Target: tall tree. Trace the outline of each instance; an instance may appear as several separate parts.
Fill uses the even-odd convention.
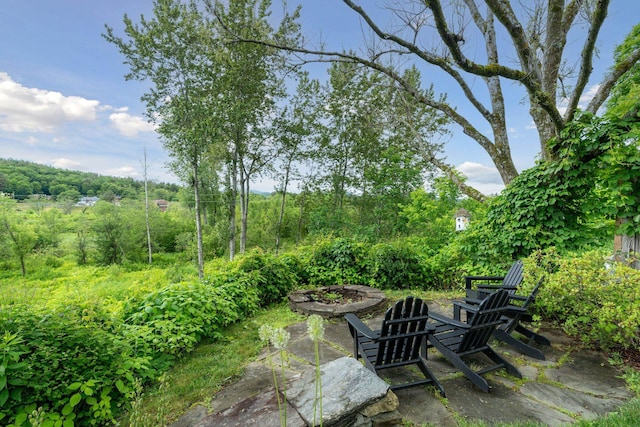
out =
[[[526,5],[503,0],[465,0],[461,2],[445,2],[434,0],[397,2],[387,7],[367,2],[364,7],[354,0],[343,0],[344,4],[360,17],[364,25],[371,30],[372,37],[365,55],[320,49],[304,48],[280,44],[279,47],[318,58],[355,62],[385,73],[419,101],[446,114],[460,129],[487,152],[506,185],[518,175],[512,156],[507,124],[508,111],[505,106],[504,82],[508,82],[511,92],[513,87],[521,88],[529,107],[529,113],[538,130],[542,158],[555,160],[563,144],[547,144],[555,137],[561,137],[561,131],[573,118],[591,77],[597,40],[609,7],[609,0],[564,1],[560,0],[537,1]],[[404,78],[396,63],[407,63],[410,57],[416,64],[438,70],[464,95],[465,101],[455,105],[440,96],[427,96]],[[640,60],[640,48],[634,48],[602,81],[596,94],[587,107],[588,112],[595,113],[607,98],[612,86]],[[434,163],[454,181],[459,181],[454,168],[441,158],[434,158]],[[580,38],[582,45],[578,56],[568,49],[569,34]],[[471,197],[482,199],[484,195],[460,182],[463,191]],[[244,41],[274,45],[263,40],[244,38]],[[473,113],[463,114],[463,105],[472,109]],[[563,110],[558,105],[558,100],[565,101]],[[565,65],[574,63],[575,69],[567,69]],[[485,87],[481,92],[478,86],[483,83]],[[447,84],[441,91],[451,90]]]
[[[429,168],[429,161],[441,148],[435,141],[434,135],[443,132],[447,119],[435,110],[418,102],[397,87],[393,80],[384,75],[354,63],[336,63],[331,66],[329,83],[326,89],[326,100],[322,105],[325,133],[313,157],[317,165],[316,185],[333,195],[331,210],[336,216],[336,222],[345,217],[339,213],[347,211],[346,200],[359,212],[357,222],[362,228],[378,235],[391,235],[398,231],[398,204],[407,200],[412,191],[424,184],[425,173]],[[419,86],[420,74],[414,67],[404,73],[404,78],[415,83],[417,90],[428,93]]]
[[[105,38],[119,48],[131,70],[125,78],[151,82],[151,87],[143,96],[149,118],[156,122],[165,147],[176,160],[175,164],[188,167],[188,183],[194,190],[199,276],[203,277],[204,257],[202,243],[201,211],[199,189],[199,173],[203,159],[216,139],[215,115],[217,99],[214,95],[218,83],[216,61],[211,55],[218,50],[210,47],[217,41],[204,20],[194,0],[184,3],[179,0],[155,0],[153,9],[154,17],[148,20],[141,16],[137,25],[128,16],[124,17],[126,40],[116,36],[112,28],[107,26]]]
[[[318,81],[310,79],[307,73],[302,73],[298,82],[296,93],[290,100],[289,105],[282,109],[281,115],[275,123],[275,128],[277,133],[275,142],[278,150],[279,166],[274,176],[278,184],[278,188],[281,198],[276,230],[275,253],[279,252],[282,228],[286,202],[289,186],[293,180],[299,179],[297,166],[307,158],[307,153],[310,148],[311,141],[309,140],[317,127],[320,86]]]
[[[26,275],[26,258],[33,250],[36,244],[37,236],[32,225],[19,216],[16,209],[16,200],[0,195],[0,243],[9,249],[9,254],[15,256],[19,262],[21,270],[23,276]]]
[[[282,51],[261,45],[238,43],[229,43],[219,54],[218,59],[224,68],[221,77],[224,89],[218,94],[224,106],[220,129],[228,151],[227,163],[228,167],[230,241],[229,250],[232,260],[236,251],[236,201],[239,196],[241,219],[240,252],[245,252],[251,179],[264,172],[275,156],[270,129],[275,117],[276,100],[284,95]],[[228,25],[227,29],[241,37],[296,42],[298,29],[294,16],[286,16],[276,30],[270,24],[270,0],[231,0],[226,6],[221,2],[207,2],[210,11],[214,11]]]

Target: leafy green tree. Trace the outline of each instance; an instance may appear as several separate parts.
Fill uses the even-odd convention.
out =
[[[61,207],[65,213],[70,213],[72,208],[79,200],[81,196],[79,192],[74,188],[61,192],[56,198],[56,201]]]
[[[52,209],[47,209],[42,211],[39,215],[37,227],[38,240],[38,244],[45,248],[54,248],[58,246],[60,242],[62,233],[65,229],[65,222],[60,210],[54,208]]]
[[[20,177],[14,181],[11,189],[14,196],[16,200],[26,200],[33,192],[33,188],[30,182],[28,182],[26,178]]]
[[[218,59],[223,65],[223,72],[220,76],[221,82],[221,92],[217,95],[222,101],[222,119],[219,124],[222,137],[229,148],[226,160],[229,209],[229,251],[231,260],[236,255],[236,199],[240,200],[240,253],[244,252],[246,247],[250,190],[250,183],[253,178],[265,173],[276,154],[273,149],[272,123],[276,116],[276,101],[284,95],[284,52],[264,45],[239,43],[228,43],[218,53]],[[227,32],[250,38],[287,41],[294,42],[298,36],[298,26],[295,21],[297,15],[285,17],[276,29],[271,26],[270,10],[271,2],[267,0],[233,0],[228,2],[207,2],[218,18],[218,22],[224,22],[225,28],[218,27],[220,35],[226,37]]]
[[[442,132],[446,120],[433,109],[417,102],[396,87],[392,80],[383,75],[349,63],[332,64],[329,71],[330,79],[325,102],[321,108],[327,112],[323,120],[325,131],[312,157],[316,163],[315,186],[334,196],[329,209],[335,212],[331,215],[334,219],[341,221],[354,214],[355,226],[365,233],[374,236],[392,236],[402,231],[403,224],[398,215],[398,204],[407,202],[411,192],[423,185],[426,173],[430,168],[428,159],[441,148],[431,141],[435,134]],[[419,72],[415,69],[408,69],[405,77],[419,85]]]
[[[153,85],[142,98],[146,102],[148,117],[158,123],[158,131],[162,136],[164,145],[175,159],[174,165],[187,168],[187,183],[193,188],[195,196],[195,214],[198,250],[198,262],[199,276],[203,277],[204,256],[202,246],[202,232],[199,188],[201,163],[215,138],[216,130],[213,124],[217,118],[213,113],[216,101],[217,67],[211,55],[211,45],[216,43],[216,39],[203,19],[196,3],[192,1],[185,4],[178,0],[159,0],[154,2],[153,19],[148,20],[141,16],[139,24],[135,24],[128,16],[124,17],[126,41],[114,35],[113,29],[107,26],[105,38],[116,45],[127,60],[131,70],[126,79],[147,80]]]
[[[616,209],[618,232],[621,237],[615,249],[620,250],[625,253],[637,255],[640,251],[640,125],[637,120],[640,113],[640,64],[635,63],[627,74],[617,81],[611,92],[611,96],[607,103],[607,116],[615,120],[622,121],[621,125],[628,128],[629,132],[615,148],[609,151],[603,160],[608,167],[602,169],[606,187],[614,190],[611,200]],[[632,30],[623,43],[616,48],[615,55],[616,67],[632,59],[634,53],[640,46],[640,25],[636,25]],[[635,268],[640,269],[640,261],[636,260],[634,264]]]
[[[299,164],[308,158],[310,147],[313,142],[314,129],[319,127],[318,121],[320,85],[318,81],[310,79],[307,73],[302,73],[299,79],[296,93],[290,100],[290,104],[284,108],[274,126],[277,130],[276,141],[278,147],[280,168],[276,168],[274,175],[278,183],[277,191],[280,196],[280,204],[279,213],[276,221],[275,238],[275,251],[277,255],[281,244],[286,203],[289,186],[293,181],[300,178]]]
[[[98,263],[105,265],[122,263],[125,258],[125,239],[127,234],[126,225],[127,224],[123,217],[121,208],[113,204],[103,201],[99,201],[94,207],[94,213],[95,217],[91,224],[91,228],[96,249],[96,255]]]
[[[37,241],[37,235],[32,225],[19,215],[16,209],[16,201],[4,196],[0,196],[0,242],[8,246],[12,255],[18,260],[23,277],[27,273],[25,259],[33,250]]]

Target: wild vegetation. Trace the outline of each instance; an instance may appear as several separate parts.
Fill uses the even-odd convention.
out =
[[[234,355],[236,365],[257,353],[258,337],[253,318],[271,310],[287,318],[281,303],[290,290],[336,284],[364,284],[395,292],[457,291],[465,273],[501,273],[516,258],[525,258],[530,280],[547,275],[536,306],[536,316],[553,321],[591,347],[616,352],[638,349],[638,296],[637,244],[640,230],[639,200],[640,160],[638,145],[638,26],[620,47],[600,99],[583,113],[576,106],[590,72],[589,57],[608,2],[598,2],[593,10],[579,9],[590,2],[571,2],[564,27],[558,24],[557,10],[538,10],[551,28],[533,25],[524,32],[503,2],[488,2],[486,18],[465,1],[471,20],[489,40],[498,21],[509,29],[522,70],[498,65],[496,46],[487,43],[488,66],[467,61],[436,0],[425,2],[425,11],[451,55],[453,63],[379,28],[357,4],[344,0],[381,39],[396,46],[368,59],[349,53],[331,53],[327,84],[321,84],[292,64],[287,53],[321,54],[302,47],[296,10],[274,27],[267,1],[195,2],[160,0],[154,3],[154,16],[136,22],[125,16],[125,37],[107,27],[104,37],[121,51],[132,71],[127,78],[149,81],[146,107],[174,161],[172,168],[188,188],[152,184],[145,193],[143,183],[50,170],[19,162],[0,162],[0,364],[0,423],[7,425],[108,425],[128,412],[130,421],[143,418],[140,405],[146,390],[164,385],[170,370],[203,347],[233,344],[232,333],[253,344]],[[490,153],[508,186],[499,197],[478,197],[440,157],[438,138],[450,122],[463,126]],[[431,88],[421,88],[421,71],[412,65],[398,70],[382,60],[390,52],[413,54],[448,73],[463,89],[468,88],[460,72],[482,76],[490,90],[491,112],[468,90],[468,98],[492,127],[492,143]],[[518,176],[511,164],[499,79],[516,79],[527,91],[532,117],[539,129],[542,160]],[[563,45],[543,36],[569,26],[578,15],[587,19],[589,32],[567,114],[561,118],[555,102]],[[250,183],[263,175],[278,181],[277,190],[268,196],[252,193]],[[396,12],[416,41],[428,22],[409,20],[417,11]],[[469,229],[455,232],[454,213],[461,207],[472,213]],[[95,207],[74,207],[78,195],[101,196]],[[615,235],[628,239],[621,259],[612,260]],[[147,202],[157,197],[171,201],[165,212]],[[218,375],[212,388],[218,387],[230,375]],[[601,104],[609,108],[601,117],[593,114]],[[46,203],[30,194],[52,195]],[[236,375],[238,366],[222,371]],[[286,86],[284,76],[296,77]]]

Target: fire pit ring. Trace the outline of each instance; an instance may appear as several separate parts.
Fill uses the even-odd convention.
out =
[[[348,313],[354,313],[360,315],[373,313],[387,307],[387,299],[382,291],[371,287],[360,285],[336,285],[310,290],[301,290],[292,292],[288,297],[290,309],[301,314],[316,314],[326,318],[341,317]],[[320,294],[340,294],[351,295],[346,300],[322,301],[316,296]]]

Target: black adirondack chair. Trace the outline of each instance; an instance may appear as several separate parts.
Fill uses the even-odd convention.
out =
[[[510,295],[510,304],[504,314],[506,322],[495,330],[493,334],[495,338],[512,346],[525,355],[541,360],[545,360],[544,354],[538,349],[531,346],[532,342],[548,346],[551,345],[550,341],[545,337],[525,327],[521,322],[528,321],[530,317],[528,311],[530,305],[535,301],[538,291],[545,278],[541,278],[528,296]],[[513,336],[514,331],[528,339],[526,343]]]
[[[503,317],[504,323],[494,330],[493,335],[495,338],[513,347],[520,352],[530,357],[545,361],[545,357],[541,350],[530,345],[534,342],[547,346],[551,345],[550,341],[545,337],[524,326],[521,322],[529,322],[532,320],[528,310],[531,304],[535,301],[538,291],[545,278],[541,278],[528,296],[524,296],[516,294],[514,289],[508,288],[509,296],[509,305],[505,311]],[[462,320],[460,311],[464,306],[458,304],[454,306],[454,319],[458,320]],[[527,339],[525,342],[513,336],[515,331]],[[474,299],[465,299],[467,304],[475,305],[477,301]],[[480,293],[480,295],[485,297],[489,294]],[[466,314],[468,319],[469,313]]]
[[[354,348],[353,354],[356,359],[362,358],[366,367],[378,375],[379,370],[411,365],[416,365],[423,374],[425,378],[416,381],[391,385],[392,391],[408,387],[432,384],[445,396],[444,388],[440,384],[426,364],[426,355],[423,351],[427,346],[427,336],[434,329],[428,326],[428,306],[419,298],[408,297],[397,302],[387,310],[380,330],[372,330],[353,313],[349,313],[345,315],[353,341]]]
[[[472,304],[478,304],[490,293],[500,289],[505,289],[511,294],[515,294],[523,279],[523,262],[517,259],[512,265],[505,276],[465,276],[465,287],[466,293],[465,302]],[[502,282],[499,284],[495,283]]]
[[[462,302],[453,303],[462,305],[468,314],[468,321],[464,322],[436,314],[430,313],[428,317],[435,322],[430,322],[435,328],[434,333],[429,335],[429,342],[448,360],[478,387],[484,392],[488,392],[490,388],[488,383],[481,375],[491,371],[504,368],[513,375],[521,379],[521,375],[517,368],[497,353],[489,346],[488,342],[496,328],[504,323],[504,314],[509,302],[509,293],[505,290],[499,290],[492,293],[476,306],[469,305]],[[464,359],[474,354],[484,354],[492,362],[486,367],[477,371],[471,368]]]

